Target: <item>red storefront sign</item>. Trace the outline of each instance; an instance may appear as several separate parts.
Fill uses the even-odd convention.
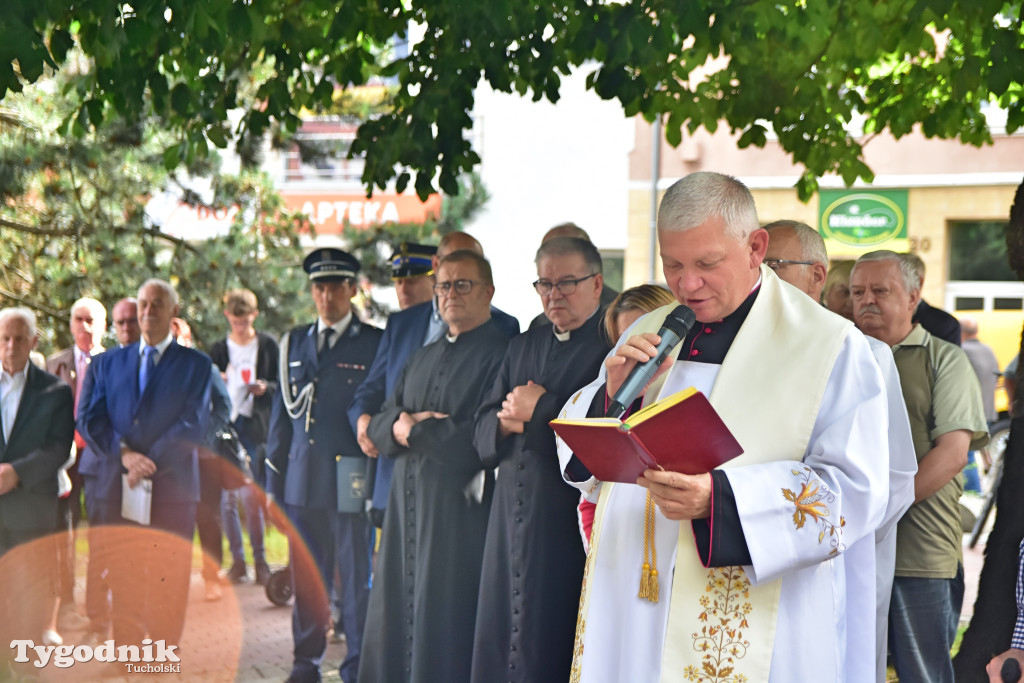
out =
[[[369,198],[362,194],[308,193],[281,193],[288,210],[301,212],[308,215],[318,234],[338,234],[346,222],[358,229],[389,223],[423,223],[429,218],[435,218],[440,214],[441,198],[438,194],[430,195],[424,203],[414,194],[376,194]]]

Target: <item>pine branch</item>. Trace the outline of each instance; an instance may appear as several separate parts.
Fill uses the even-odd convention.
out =
[[[76,235],[76,231],[72,229],[66,229],[37,227],[15,222],[0,218],[0,227],[5,227],[13,229],[17,231],[30,234],[54,237],[66,237]]]
[[[68,319],[67,313],[49,307],[44,304],[33,301],[0,288],[0,297],[10,299],[19,303],[29,308],[55,318],[64,319]]]

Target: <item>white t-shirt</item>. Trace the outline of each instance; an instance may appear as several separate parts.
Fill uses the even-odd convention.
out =
[[[226,384],[232,403],[231,421],[233,422],[240,415],[252,417],[254,396],[248,391],[248,386],[256,382],[256,365],[258,349],[258,337],[254,337],[248,344],[240,345],[227,338],[228,357],[229,361],[226,370]]]

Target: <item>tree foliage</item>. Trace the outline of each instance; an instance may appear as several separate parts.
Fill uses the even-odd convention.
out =
[[[279,332],[310,313],[298,233],[305,225],[304,218],[285,213],[281,200],[261,174],[247,170],[236,176],[218,174],[212,163],[166,169],[163,155],[171,137],[161,131],[160,121],[147,117],[131,124],[107,117],[97,130],[67,139],[56,124],[76,108],[79,78],[66,75],[7,98],[0,112],[0,286],[0,301],[25,305],[38,312],[45,349],[52,350],[69,344],[68,323],[69,305],[80,296],[92,296],[110,306],[123,296],[132,295],[147,277],[161,277],[175,283],[182,301],[182,315],[191,322],[198,340],[212,340],[227,331],[220,301],[225,289],[242,286],[257,292],[263,313],[260,325]],[[166,189],[208,209],[239,207],[229,233],[199,242],[190,242],[164,233],[144,209],[150,198]],[[203,201],[182,179],[194,173],[211,177],[212,193]]]
[[[1006,110],[1011,133],[1024,122],[1024,44],[1021,3],[998,0],[847,0],[838,3],[797,0],[632,0],[625,2],[562,0],[464,2],[460,0],[244,0],[134,0],[130,5],[102,0],[7,0],[0,26],[0,97],[60,65],[75,42],[92,59],[81,105],[67,123],[79,135],[114,114],[132,121],[143,112],[146,93],[176,133],[167,160],[202,158],[210,148],[258,137],[273,123],[294,132],[301,111],[330,107],[335,88],[386,77],[398,83],[393,110],[363,122],[353,152],[366,154],[365,184],[382,187],[395,177],[400,191],[411,181],[422,198],[437,184],[450,195],[457,191],[457,177],[480,162],[466,137],[476,87],[482,79],[496,90],[558,100],[561,76],[583,63],[598,63],[587,84],[602,98],[619,100],[627,115],[665,116],[668,141],[678,144],[684,131],[724,124],[739,135],[739,146],[763,146],[771,135],[806,170],[797,187],[803,197],[811,196],[819,176],[835,171],[848,183],[874,177],[862,158],[864,139],[850,134],[860,126],[867,137],[887,130],[899,138],[919,124],[924,134],[979,145],[991,141],[984,110],[993,101]],[[386,49],[413,24],[424,34],[406,53]],[[237,126],[229,122],[229,111],[241,107],[245,113]]]

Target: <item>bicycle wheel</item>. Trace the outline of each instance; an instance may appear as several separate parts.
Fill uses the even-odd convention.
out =
[[[1002,460],[1008,443],[1010,427],[1010,419],[995,422],[990,429],[990,442],[983,450],[986,458],[990,464],[987,470],[980,474],[982,494],[987,496],[989,492],[993,492],[997,486],[996,478],[1001,471]]]

